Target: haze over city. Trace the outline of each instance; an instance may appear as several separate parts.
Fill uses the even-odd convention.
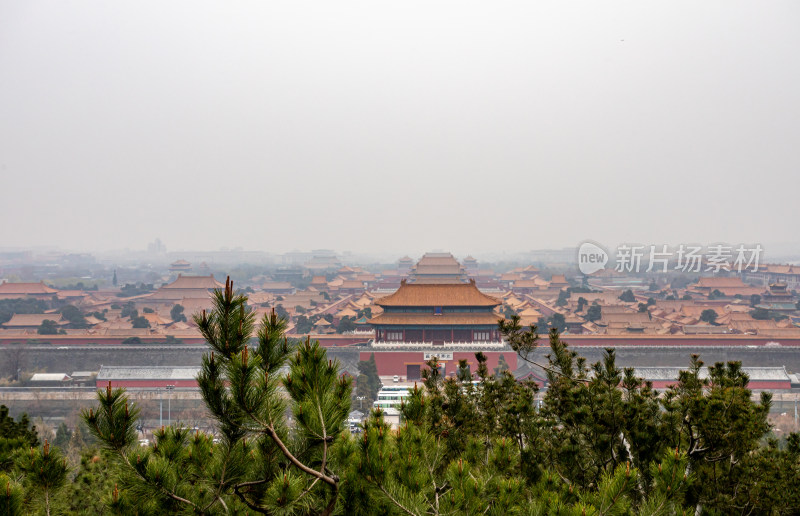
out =
[[[800,2],[787,1],[442,1],[438,2],[194,0],[0,0],[0,472],[0,515],[153,514],[332,516],[800,514],[800,241],[796,229],[800,188]]]
[[[0,167],[5,195],[0,207],[0,247],[54,246],[79,251],[143,249],[158,235],[172,250],[232,247],[279,252],[320,248],[417,256],[429,249],[448,249],[460,255],[572,246],[587,238],[606,243],[758,242],[783,248],[798,242],[787,225],[798,216],[800,116],[799,4],[740,2],[605,3],[357,2],[270,3],[148,2],[1,2],[0,10]]]

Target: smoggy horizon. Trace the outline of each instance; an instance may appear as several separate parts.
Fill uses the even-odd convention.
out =
[[[272,252],[319,249],[398,256],[438,249],[473,255],[573,247],[588,239],[606,244],[757,243],[791,254],[799,242],[789,231],[800,186],[800,126],[798,5],[794,2],[717,4],[527,3],[487,4],[478,2],[378,4],[338,3],[287,4],[179,2],[175,3],[23,2],[0,1],[0,66],[7,80],[0,83],[0,169],[6,196],[0,206],[0,248],[52,247],[77,251],[140,250],[159,236],[170,251],[234,248]]]

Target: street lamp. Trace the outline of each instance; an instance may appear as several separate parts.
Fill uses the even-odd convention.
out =
[[[168,406],[168,426],[172,425],[171,424],[171,406],[172,390],[176,387],[173,385],[167,385],[165,388],[169,391]]]
[[[356,399],[360,401],[360,409],[363,409],[363,400],[366,398],[363,396],[357,396]]]

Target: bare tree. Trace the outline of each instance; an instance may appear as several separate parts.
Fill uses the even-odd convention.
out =
[[[12,343],[2,348],[2,364],[4,365],[2,374],[14,381],[20,381],[19,376],[21,372],[27,365],[27,351],[23,343]]]

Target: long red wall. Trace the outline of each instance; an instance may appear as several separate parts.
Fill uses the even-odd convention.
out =
[[[49,343],[55,346],[90,345],[122,345],[122,341],[131,337],[119,336],[108,337],[106,336],[81,336],[59,335],[18,335],[14,336],[0,336],[0,344],[25,343],[30,340],[34,340],[43,343]],[[139,337],[142,344],[154,344],[170,345],[165,343],[165,336],[157,336]],[[190,338],[179,337],[183,344],[202,344],[206,342],[202,337]]]
[[[424,351],[374,351],[378,374],[384,376],[390,376],[394,375],[405,376],[407,371],[406,364],[419,364],[424,367]],[[453,352],[453,360],[439,362],[445,364],[445,374],[449,375],[457,370],[459,360],[466,359],[473,373],[477,371],[477,361],[475,357],[475,352]],[[483,352],[487,357],[487,365],[490,371],[498,366],[500,356],[502,354],[511,372],[517,369],[517,356],[513,351],[497,352]],[[373,351],[359,353],[359,360],[368,360]]]
[[[711,346],[715,347],[724,346],[740,347],[745,346],[762,346],[774,342],[786,347],[800,347],[800,338],[791,338],[745,335],[620,335],[613,336],[599,335],[568,335],[561,335],[563,340],[574,346],[614,347],[619,346],[671,346],[682,347],[687,346],[694,347]],[[547,344],[547,336],[542,336],[540,343]]]

